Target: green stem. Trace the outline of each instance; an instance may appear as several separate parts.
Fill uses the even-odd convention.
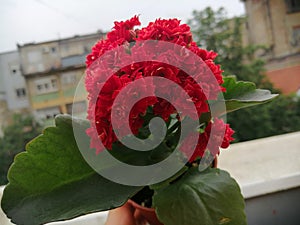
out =
[[[174,131],[180,126],[181,122],[179,121],[177,121],[173,126],[168,129],[167,135],[172,133]]]

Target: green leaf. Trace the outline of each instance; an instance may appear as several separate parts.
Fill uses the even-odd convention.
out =
[[[210,168],[202,172],[199,172],[198,168],[191,168],[183,177],[171,185],[164,188],[155,190],[153,200],[159,220],[165,225],[224,225],[246,225],[246,219],[244,211],[244,201],[237,183],[228,173],[219,169]]]
[[[224,82],[222,85],[222,86],[226,88],[226,92],[223,94],[225,100],[238,99],[243,98],[243,95],[250,93],[256,90],[256,86],[254,83],[246,81],[237,81],[235,77],[236,76],[228,76],[223,78]]]
[[[265,103],[273,99],[279,95],[277,94],[273,94],[268,90],[261,89],[257,89],[254,83],[250,82],[240,81],[236,81],[236,78],[233,76],[224,77],[224,82],[222,86],[226,88],[226,92],[223,94],[225,102],[226,108],[226,112],[220,111],[219,109],[218,113],[221,114],[227,113],[243,108],[260,104]],[[220,105],[225,104],[217,101],[210,105],[216,109],[220,108],[221,109]]]
[[[5,188],[2,200],[2,209],[13,222],[17,224],[31,225],[42,224],[47,222],[70,219],[82,215],[93,212],[106,210],[120,206],[126,202],[128,198],[132,196],[139,191],[142,187],[134,187],[117,184],[106,179],[97,174],[84,160],[78,148],[73,134],[72,123],[72,118],[69,116],[58,116],[56,119],[56,127],[45,128],[44,133],[26,145],[27,151],[18,155],[15,160],[9,171],[8,177],[9,183]],[[81,130],[83,137],[85,133],[86,126],[84,121],[77,120],[76,124]],[[95,151],[88,148],[89,139],[86,137],[87,151]]]

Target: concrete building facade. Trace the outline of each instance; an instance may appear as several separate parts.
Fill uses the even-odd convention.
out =
[[[13,51],[0,54],[0,136],[2,136],[2,128],[7,125],[8,125],[10,116],[14,113],[22,113],[30,111],[30,107],[28,97],[28,91],[26,87],[26,83],[24,78],[22,75],[20,68],[20,62],[19,55],[17,51]]]
[[[99,32],[88,35],[76,36],[69,38],[39,43],[32,43],[18,46],[18,50],[20,55],[22,72],[28,88],[30,103],[32,109],[37,118],[42,119],[48,119],[60,113],[66,113],[71,114],[74,106],[77,108],[77,112],[86,112],[86,95],[83,89],[74,101],[75,90],[85,71],[85,57],[90,51],[95,42],[104,36],[104,34]]]
[[[10,51],[12,52],[0,53],[0,72],[1,80],[0,89],[3,95],[3,98],[6,100],[8,109],[15,112],[20,112],[23,110],[28,110],[29,106],[28,96],[27,93],[25,80],[21,73],[19,55],[17,51]]]
[[[245,4],[247,20],[246,26],[247,30],[247,43],[258,45],[263,45],[268,48],[265,52],[260,52],[257,56],[266,60],[267,75],[276,88],[281,89],[284,94],[295,93],[300,89],[300,0],[243,0]]]

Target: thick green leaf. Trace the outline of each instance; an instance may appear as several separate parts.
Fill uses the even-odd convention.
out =
[[[236,81],[236,78],[233,76],[229,76],[224,78],[224,82],[222,86],[226,88],[226,92],[224,94],[223,93],[226,107],[226,112],[217,112],[220,114],[228,113],[239,109],[260,104],[265,103],[273,99],[279,95],[277,94],[273,94],[268,90],[261,89],[257,89],[254,83],[250,82],[240,81]],[[222,105],[219,101],[214,103],[210,105],[216,109],[223,108],[218,105]]]
[[[232,177],[226,172],[219,169],[210,168],[202,172],[199,172],[198,168],[192,168],[180,179],[171,185],[164,188],[155,190],[155,193],[153,199],[158,217],[165,225],[216,225],[220,224],[229,225],[246,225],[246,219],[244,211],[244,201],[238,185]]]
[[[26,147],[27,151],[18,155],[10,169],[8,176],[9,183],[5,189],[2,201],[2,209],[14,223],[28,225],[42,224],[47,222],[68,219],[85,214],[98,211],[106,210],[117,207],[125,203],[128,198],[132,196],[142,188],[140,187],[134,187],[117,184],[106,179],[97,174],[84,160],[78,148],[73,134],[72,123],[72,118],[69,116],[58,116],[56,119],[56,127],[50,127],[45,129],[44,133],[29,143]],[[82,131],[82,135],[85,135],[85,127],[83,121],[77,121],[77,125]],[[88,148],[88,139],[86,140],[87,151],[95,151]]]
[[[243,100],[243,96],[248,93],[250,93],[256,90],[256,86],[254,83],[246,81],[237,81],[235,76],[228,76],[223,78],[224,82],[222,85],[222,86],[226,88],[226,92],[223,94],[225,100],[238,99],[242,98]]]

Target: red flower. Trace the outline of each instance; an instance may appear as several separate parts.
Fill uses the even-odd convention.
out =
[[[198,140],[198,142],[195,149],[189,149],[188,145],[191,145],[190,139],[191,141],[194,137],[192,136],[197,134],[195,133],[194,133],[188,136],[183,142],[181,149],[184,152],[188,155],[189,151],[193,151],[193,153],[189,160],[189,162],[193,162],[195,159],[203,157],[204,153],[207,150],[205,149],[209,150],[212,155],[215,156],[219,154],[220,148],[226,148],[229,146],[230,142],[234,140],[232,136],[235,132],[230,128],[229,124],[225,124],[222,119],[214,118],[214,121],[209,123],[206,127],[204,131],[205,132],[197,135],[199,135]],[[212,130],[212,126],[214,126],[213,131]],[[188,148],[188,152],[186,151]]]
[[[136,36],[137,34],[135,30],[133,30],[134,26],[140,25],[139,17],[135,16],[132,18],[124,22],[123,21],[119,22],[115,22],[115,25],[112,31],[107,34],[107,39],[103,40],[100,40],[92,49],[92,53],[87,56],[86,63],[87,67],[88,67],[97,59],[105,53],[105,52],[114,48],[121,45],[127,41],[128,42],[132,41]]]
[[[107,34],[107,38],[112,42],[118,41],[116,42],[123,42],[127,41],[129,42],[135,39],[137,35],[136,31],[132,29],[135,27],[133,26],[137,26],[141,24],[138,17],[136,16],[124,22],[123,21],[114,23],[115,25],[113,30]]]
[[[154,22],[150,22],[148,26],[140,30],[139,33],[137,40],[159,40],[166,41],[178,44],[179,45],[188,46],[190,43],[192,39],[192,35],[189,26],[185,24],[180,24],[180,20],[176,19],[168,19],[170,20],[162,19],[158,19]]]
[[[174,19],[159,19],[140,30],[133,28],[141,23],[136,16],[126,21],[116,22],[114,28],[107,35],[106,39],[101,40],[92,48],[92,52],[87,57],[86,64],[88,68],[85,82],[89,100],[88,115],[91,125],[87,132],[91,139],[91,147],[96,149],[97,154],[105,148],[111,149],[113,143],[118,141],[116,134],[122,136],[129,135],[128,130],[124,129],[124,124],[129,123],[130,132],[137,135],[144,124],[144,118],[150,106],[154,114],[168,121],[171,114],[179,113],[174,106],[179,106],[187,113],[182,116],[188,116],[197,121],[201,115],[210,111],[207,100],[216,100],[219,92],[226,90],[220,86],[223,82],[220,66],[213,63],[217,53],[199,48],[193,40],[189,26],[185,24],[180,24],[180,20]],[[232,139],[233,130],[220,120],[214,118],[213,123],[217,127],[216,132],[210,133],[212,129],[212,122],[208,123],[203,134],[195,133],[186,138],[184,143],[188,145],[191,137],[200,136],[195,151],[192,155],[191,160],[202,156],[207,147],[214,154],[219,153],[219,147],[227,147]],[[163,46],[157,51],[153,50],[154,46],[150,44],[141,45],[137,44],[146,40],[158,40],[175,44],[174,50]],[[147,77],[162,77],[171,82],[175,85],[163,81],[153,84],[145,82]],[[171,65],[174,61],[194,75],[190,76],[185,70]],[[203,63],[195,63],[194,54],[200,57]],[[138,87],[132,87],[131,84],[138,80],[142,81]],[[121,98],[117,97],[126,89],[127,97]],[[145,56],[155,59],[148,61],[139,61]],[[149,97],[140,99],[142,93]],[[195,106],[198,114],[192,114]],[[154,96],[165,96],[165,99]],[[187,103],[192,102],[194,107]],[[114,120],[114,129],[111,125]],[[214,141],[208,142],[211,137]],[[129,119],[128,116],[125,112],[129,112]],[[209,143],[220,143],[214,145]]]

